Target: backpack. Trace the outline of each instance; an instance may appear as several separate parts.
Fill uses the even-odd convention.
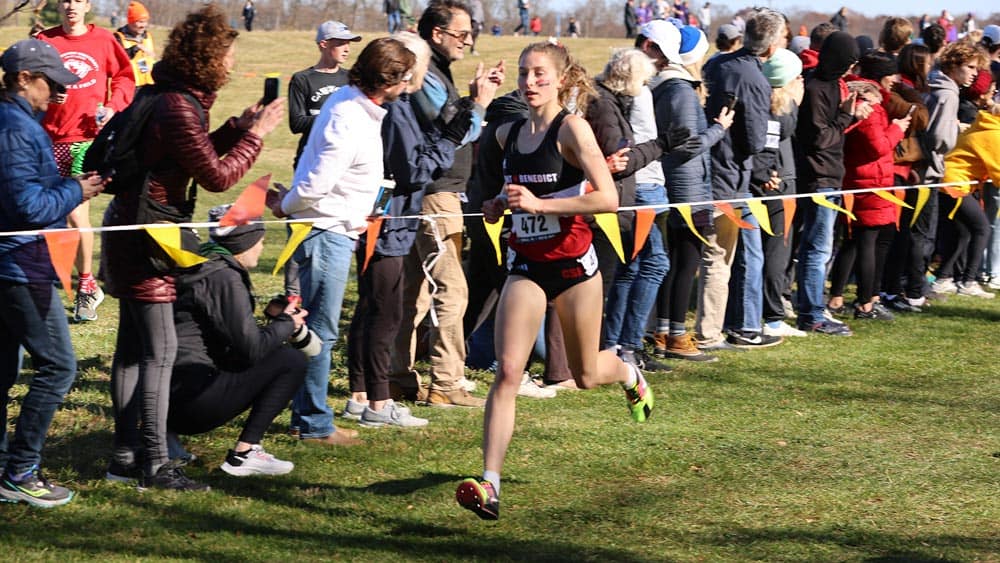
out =
[[[114,114],[89,147],[84,158],[83,170],[95,171],[104,176],[110,176],[110,180],[102,193],[114,195],[131,191],[140,191],[144,186],[148,171],[143,165],[139,147],[146,129],[147,123],[161,95],[170,91],[153,85],[141,88],[130,105],[123,110]],[[187,92],[180,92],[196,110],[203,126],[205,122],[204,109],[199,101]]]

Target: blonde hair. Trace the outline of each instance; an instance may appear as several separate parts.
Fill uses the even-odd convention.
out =
[[[400,31],[391,35],[391,38],[395,39],[402,43],[405,48],[415,55],[416,61],[412,70],[412,78],[410,82],[410,90],[415,91],[419,90],[423,84],[423,81],[428,69],[431,57],[431,51],[426,41],[416,34],[410,31]]]
[[[655,66],[651,59],[642,52],[635,48],[617,50],[612,56],[602,73],[594,78],[616,94],[622,94],[633,97],[639,95],[642,88],[655,73]]]
[[[566,48],[561,44],[550,42],[538,42],[527,45],[519,56],[519,61],[528,54],[534,52],[541,53],[549,57],[563,83],[558,93],[558,102],[564,107],[568,107],[572,102],[578,113],[582,114],[587,106],[590,98],[597,94],[591,81],[587,75],[586,69],[570,56]]]
[[[790,114],[794,107],[794,99],[785,86],[781,87],[773,87],[772,91],[770,109],[771,114],[777,116]]]

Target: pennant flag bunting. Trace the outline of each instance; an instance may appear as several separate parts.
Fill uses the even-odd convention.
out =
[[[953,220],[958,210],[961,206],[962,202],[962,197],[965,196],[961,196],[956,198],[954,207],[951,211],[948,216],[949,220]]]
[[[731,220],[741,229],[752,229],[756,227],[742,220],[742,218],[736,214],[731,204],[727,203],[716,203],[715,206],[718,209]]]
[[[625,257],[622,242],[620,228],[618,222],[618,216],[616,212],[594,214],[595,221],[605,234],[618,256],[621,262],[625,264]]]
[[[751,199],[747,201],[750,212],[757,220],[761,229],[771,236],[775,236],[774,235],[770,222],[769,213],[766,204],[763,202],[755,199]]]
[[[686,204],[677,205],[676,209],[681,215],[690,230],[694,234],[706,245],[709,243],[696,228],[693,221],[691,206]]]
[[[49,251],[50,259],[60,281],[70,300],[74,299],[71,276],[80,240],[80,233],[78,229],[46,232],[42,233]]]
[[[365,257],[362,269],[362,274],[366,271],[375,249],[383,221],[383,216],[370,221],[367,227]]]
[[[821,194],[813,194],[811,198],[813,202],[820,206],[828,208],[845,214],[856,222],[857,218],[851,212],[833,203]]]
[[[792,226],[794,221],[794,217],[796,209],[796,204],[797,200],[794,198],[783,198],[782,202],[784,213],[784,240],[786,245],[787,245],[791,231]]]
[[[296,249],[306,237],[312,228],[312,222],[305,222],[303,223],[290,223],[289,226],[291,233],[285,246],[281,252],[272,271],[272,275],[276,275],[285,264],[291,257]]]
[[[484,216],[483,220],[484,226],[489,238],[492,243],[496,253],[497,262],[498,266],[503,264],[500,241],[500,237],[504,222],[503,217],[494,223],[489,223]],[[504,215],[508,215],[511,213],[509,209],[504,211]]]
[[[884,199],[893,203],[898,206],[907,208],[912,209],[912,207],[903,200],[896,195],[885,190],[879,190],[874,192],[878,196]]]
[[[149,236],[155,241],[174,262],[178,267],[185,268],[193,266],[207,261],[206,258],[197,254],[186,250],[181,247],[180,236],[180,228],[175,225],[165,227],[145,227],[144,229]]]
[[[635,243],[632,256],[633,261],[644,245],[651,231],[656,214],[654,209],[637,209],[636,214]]]
[[[930,189],[924,186],[919,186],[917,189],[917,199],[913,215],[910,222],[910,228],[916,223],[917,219],[930,196]]]
[[[221,227],[244,225],[263,215],[265,208],[265,200],[271,176],[269,174],[260,178],[248,186],[244,190],[219,222]]]

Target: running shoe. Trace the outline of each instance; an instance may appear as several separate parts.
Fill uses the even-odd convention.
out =
[[[357,402],[349,398],[342,412],[341,417],[347,420],[360,421],[366,407],[364,403]]]
[[[799,324],[799,329],[808,332],[812,332],[832,336],[851,336],[854,334],[847,325],[842,323],[832,323],[827,320],[821,322],[809,324]]]
[[[522,380],[518,389],[518,396],[543,399],[554,398],[557,394],[556,390],[547,388],[539,385],[534,381],[530,373],[526,371],[522,376]]]
[[[948,277],[938,277],[931,285],[931,289],[934,293],[943,294],[952,294],[957,293],[958,287],[952,278]]]
[[[795,328],[783,321],[778,321],[776,326],[770,326],[766,323],[762,329],[762,334],[766,336],[787,337],[807,337],[809,334],[804,331]]]
[[[131,484],[136,484],[142,477],[142,469],[136,464],[126,465],[113,460],[109,465],[106,471],[105,480]]]
[[[0,498],[12,502],[25,502],[33,506],[46,508],[64,505],[72,500],[74,493],[67,488],[51,484],[41,473],[37,465],[17,478],[5,472],[4,477],[0,485]]]
[[[653,392],[639,370],[636,370],[637,381],[633,386],[627,387],[623,386],[629,404],[629,408],[633,419],[637,422],[643,422],[648,419],[655,405],[655,400]]]
[[[285,475],[295,468],[292,462],[281,460],[266,452],[259,444],[254,444],[248,451],[238,452],[229,449],[225,462],[219,467],[225,472],[234,476],[265,475]]]
[[[974,281],[970,281],[966,282],[958,282],[957,287],[957,294],[960,295],[977,297],[987,299],[992,299],[996,296],[991,292],[987,291],[982,288],[978,282]]]
[[[104,293],[99,286],[95,286],[95,291],[91,292],[77,291],[75,298],[73,318],[75,322],[87,322],[97,320],[97,316],[96,309],[103,301],[105,297]]]
[[[778,336],[766,335],[761,332],[740,330],[730,332],[727,337],[727,341],[734,346],[746,349],[764,348],[776,346],[783,342],[783,336]]]
[[[468,478],[461,482],[456,491],[455,496],[460,506],[472,511],[483,520],[497,520],[499,516],[499,499],[490,481],[480,481],[474,478]]]
[[[187,477],[182,469],[171,463],[167,463],[159,468],[156,474],[152,476],[143,476],[139,483],[138,487],[139,491],[153,488],[167,490],[200,492],[211,490],[210,486],[194,481]]]
[[[872,308],[868,311],[864,311],[859,307],[854,308],[854,318],[861,320],[877,320],[890,321],[894,320],[894,316],[882,306],[876,306],[873,304]]]

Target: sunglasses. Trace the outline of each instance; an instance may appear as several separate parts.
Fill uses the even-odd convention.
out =
[[[66,93],[67,89],[65,86],[55,81],[44,74],[42,74],[39,76],[45,80],[49,88],[52,95],[58,94],[62,94]]]
[[[438,29],[444,33],[454,38],[464,42],[466,40],[474,33],[470,30],[461,31],[440,27]]]

